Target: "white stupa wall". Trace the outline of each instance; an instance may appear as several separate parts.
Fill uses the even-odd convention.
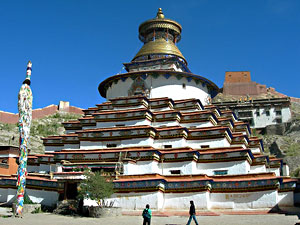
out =
[[[250,172],[248,173],[254,173],[267,172],[266,165],[265,164],[263,165],[259,165],[251,166],[250,168]]]
[[[195,127],[199,128],[197,127],[212,127],[214,126],[211,121],[207,121],[209,122],[202,122],[186,123],[180,123],[180,126],[186,127],[188,128]]]
[[[205,163],[197,163],[194,161],[172,162],[159,162],[152,160],[150,161],[139,161],[135,163],[128,162],[124,164],[124,175],[152,174],[155,173],[162,175],[170,175],[173,173],[170,171],[180,171],[180,175],[199,174],[205,174],[211,176],[215,175],[215,171],[227,171],[227,175],[239,175],[246,174],[250,173],[250,166],[248,160],[240,161],[219,162]],[[254,171],[251,172],[254,173]]]
[[[195,161],[186,161],[184,162],[177,162],[159,163],[158,166],[160,169],[160,173],[163,175],[171,175],[171,171],[174,170],[179,170],[181,175],[196,174],[197,174],[197,170],[196,163]]]
[[[225,147],[229,147],[230,145],[229,141],[224,137],[224,138],[211,139],[199,140],[187,140],[186,142],[187,146],[191,147],[196,149],[201,148],[202,145],[209,145],[210,148]]]
[[[153,147],[156,148],[164,148],[165,145],[171,145],[173,149],[174,148],[182,147],[187,145],[186,142],[187,142],[185,138],[174,138],[170,139],[158,139],[154,140],[154,144]]]
[[[107,145],[110,144],[116,144],[117,147],[126,147],[145,146],[153,146],[153,144],[154,140],[151,138],[138,138],[134,139],[124,140],[116,141],[118,140],[106,141],[97,141],[93,142],[89,141],[80,141],[80,149],[94,149],[107,148]]]
[[[275,176],[280,176],[280,168],[267,168],[267,172],[273,172],[277,175]]]
[[[151,121],[147,120],[148,119],[144,119],[142,120],[133,120],[121,121],[115,122],[117,121],[111,122],[97,122],[96,124],[96,128],[105,128],[114,127],[122,125],[127,126],[134,126],[147,125],[151,125]]]
[[[202,83],[197,84],[194,80],[189,81],[184,77],[179,80],[174,76],[170,76],[168,79],[161,75],[156,79],[149,75],[144,81],[147,87],[151,90],[149,98],[159,98],[163,96],[171,98],[174,100],[196,98],[200,99],[203,105],[207,105],[207,99],[211,97],[209,93],[206,85],[202,86]],[[107,90],[106,94],[106,98],[109,99],[120,97],[128,97],[128,91],[131,87],[133,81],[129,76],[125,81],[119,80],[115,85],[114,81]]]
[[[199,163],[197,164],[197,168],[199,172],[200,173],[210,175],[208,176],[215,175],[213,171],[226,170],[228,175],[246,174],[249,172],[250,168],[249,162],[245,160],[243,161],[233,161],[225,162],[203,163]]]

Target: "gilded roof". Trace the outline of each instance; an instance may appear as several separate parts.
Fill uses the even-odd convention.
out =
[[[168,54],[178,56],[183,59],[185,60],[184,56],[182,54],[175,44],[171,41],[168,41],[163,38],[160,38],[160,39],[148,42],[149,43],[144,44],[144,45],[136,55],[133,60],[138,57],[146,55],[155,54]]]

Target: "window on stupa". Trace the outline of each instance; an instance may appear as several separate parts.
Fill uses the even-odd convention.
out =
[[[186,89],[186,84],[184,82],[182,85],[183,90],[184,89]]]
[[[266,110],[266,116],[270,116],[270,111],[268,110]]]
[[[170,173],[176,175],[180,175],[181,174],[181,170],[170,170]]]
[[[106,147],[108,148],[117,147],[117,144],[111,143],[109,144],[107,144]]]
[[[209,148],[209,145],[202,145],[199,147],[204,148]]]
[[[119,127],[124,127],[126,125],[124,124],[117,124],[114,126]]]
[[[256,116],[260,116],[260,112],[258,110],[256,113]]]
[[[214,175],[227,175],[228,174],[228,170],[217,170],[213,171],[214,173]]]
[[[281,118],[277,118],[276,121],[276,123],[282,123],[282,119]]]
[[[281,110],[276,110],[276,116],[278,116],[282,115]]]
[[[164,145],[164,148],[172,148],[172,145]]]

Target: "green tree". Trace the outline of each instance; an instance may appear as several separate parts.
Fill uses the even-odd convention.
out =
[[[87,170],[84,174],[86,178],[81,182],[78,189],[80,199],[81,198],[86,199],[90,199],[95,200],[100,207],[104,207],[108,206],[105,203],[105,198],[107,198],[111,196],[114,192],[113,187],[113,183],[105,178],[101,175],[101,172],[87,172]]]

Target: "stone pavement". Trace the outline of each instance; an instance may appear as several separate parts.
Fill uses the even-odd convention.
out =
[[[120,225],[118,224],[127,225],[142,225],[142,216],[123,216],[108,218],[98,218],[78,217],[64,216],[47,213],[40,213],[38,214],[30,214],[26,215],[22,218],[15,218],[11,217],[7,218],[0,218],[0,224],[11,225],[58,225],[103,225]],[[284,214],[267,214],[245,215],[231,215],[219,213],[217,215],[197,216],[199,224],[212,225],[218,224],[223,225],[293,225],[300,221],[296,215],[287,216]],[[153,216],[151,223],[151,225],[185,225],[188,219],[188,216],[164,216]],[[194,224],[193,222],[190,224]]]

